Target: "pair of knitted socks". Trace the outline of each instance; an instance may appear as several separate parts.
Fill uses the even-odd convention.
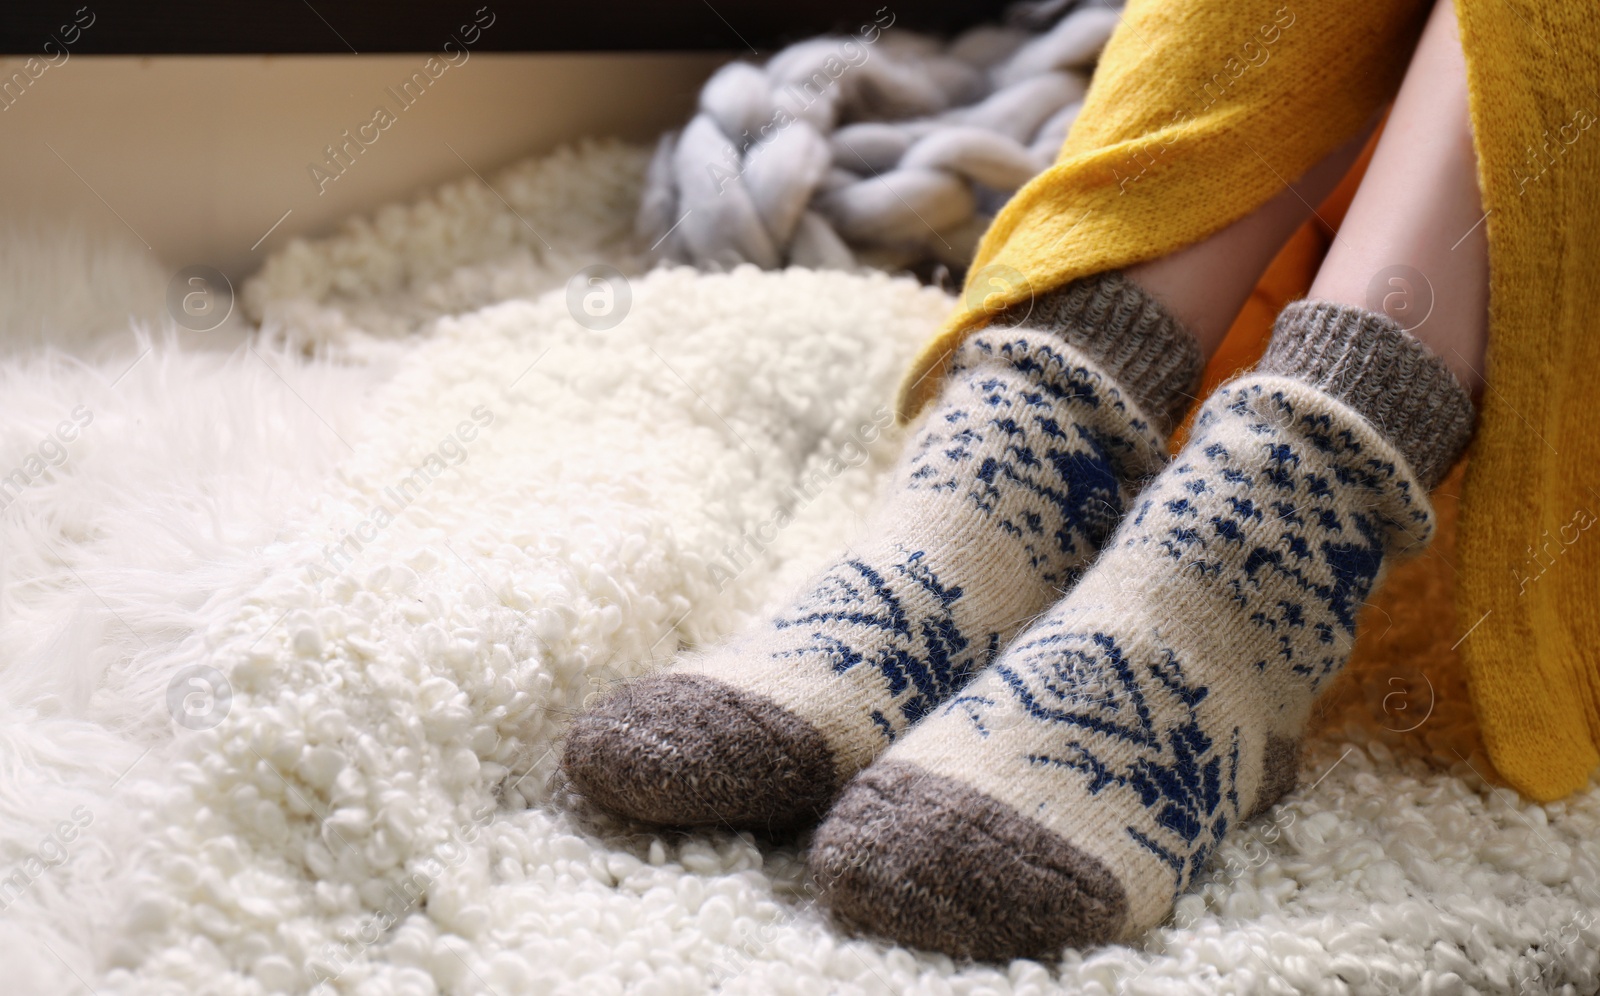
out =
[[[1228,830],[1267,808],[1296,783],[1298,743],[1317,691],[1345,664],[1358,611],[1390,562],[1426,545],[1434,522],[1426,493],[1464,448],[1474,416],[1470,399],[1441,361],[1386,317],[1355,308],[1303,301],[1285,310],[1258,370],[1221,387],[1202,406],[1188,444],[1169,462],[1164,442],[1202,365],[1193,339],[1156,301],[1118,274],[1100,274],[1040,297],[1022,328],[988,327],[961,346],[938,401],[925,415],[865,547],[817,576],[784,612],[730,644],[633,683],[573,724],[562,762],[573,783],[599,806],[653,823],[778,829],[826,817],[811,843],[814,882],[838,919],[907,944],[978,958],[1030,956],[1126,937],[1159,923]]]

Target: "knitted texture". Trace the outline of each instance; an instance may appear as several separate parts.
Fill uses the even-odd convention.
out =
[[[641,239],[668,260],[722,269],[749,262],[767,269],[790,265],[846,269],[863,263],[896,270],[934,261],[965,268],[982,232],[1007,196],[1052,163],[1081,107],[1093,62],[1118,21],[1114,3],[1012,4],[1004,25],[977,26],[948,43],[896,27],[896,12],[883,6],[851,34],[812,39],[787,47],[761,66],[734,61],[714,74],[701,91],[697,113],[682,130],[663,135],[650,168],[636,224]]]
[[[1269,805],[1293,784],[1296,749],[1315,695],[1343,666],[1353,642],[1357,613],[1392,559],[1419,550],[1432,535],[1432,509],[1407,460],[1351,407],[1300,381],[1256,374],[1221,388],[1203,407],[1190,442],[1152,483],[1092,569],[1068,596],[1024,632],[991,669],[899,742],[847,789],[815,838],[810,864],[823,895],[843,920],[906,943],[982,958],[1033,956],[1131,936],[1160,922],[1228,831]],[[959,825],[970,832],[929,832]]]
[[[1310,383],[1351,406],[1376,426],[1405,456],[1425,488],[1431,490],[1465,448],[1473,428],[1474,408],[1469,394],[1439,357],[1387,316],[1364,309],[1325,302],[1302,301],[1290,305],[1281,313],[1265,355],[1256,368],[1258,372],[1288,376]]]
[[[573,781],[590,799],[613,811],[659,823],[772,827],[798,824],[819,816],[842,783],[989,664],[1012,635],[1070,587],[1110,534],[1141,484],[1165,463],[1163,438],[1099,365],[1057,336],[1031,329],[990,329],[961,347],[941,402],[922,424],[897,473],[893,491],[868,531],[868,541],[810,581],[788,608],[724,648],[681,662],[643,688],[627,687],[575,723],[562,763]]]
[[[1142,410],[1149,412],[1162,432],[1169,432],[1193,398],[1204,364],[1197,341],[1156,300],[1119,273],[1115,272],[1076,281],[1013,309],[1001,319],[1001,324],[1021,324],[1055,333],[1096,360],[1099,365]]]

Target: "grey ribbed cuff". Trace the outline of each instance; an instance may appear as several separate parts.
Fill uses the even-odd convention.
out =
[[[1000,320],[1006,324],[1042,330],[1055,334],[1097,363],[1136,404],[1154,420],[1156,429],[1166,434],[1181,419],[1196,390],[1205,363],[1194,337],[1149,294],[1116,270],[1076,280],[1035,298],[1024,316],[1025,305],[1017,306]]]
[[[1310,384],[1348,404],[1381,431],[1401,451],[1427,488],[1431,489],[1456,461],[1470,439],[1476,414],[1469,394],[1439,357],[1387,316],[1357,307],[1303,300],[1287,306],[1278,318],[1269,346],[1256,371],[1292,377]]]

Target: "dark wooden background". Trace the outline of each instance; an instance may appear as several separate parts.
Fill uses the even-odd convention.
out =
[[[0,0],[0,54],[41,55],[50,39],[70,40],[60,27],[94,15],[94,24],[66,48],[73,54],[210,54],[436,52],[485,4],[485,0],[392,0],[143,0]],[[512,0],[486,0],[496,20],[470,48],[475,52],[702,50],[768,50],[827,31],[854,32],[892,14],[897,28],[947,33],[998,17],[1004,4],[998,0],[708,0],[569,0],[559,3],[517,3]]]

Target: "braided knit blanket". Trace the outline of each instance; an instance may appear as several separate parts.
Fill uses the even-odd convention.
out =
[[[1004,26],[975,27],[948,44],[891,27],[896,17],[883,7],[854,34],[809,40],[784,49],[761,66],[736,61],[717,71],[700,94],[698,114],[680,131],[663,135],[652,159],[637,220],[638,233],[662,259],[713,269],[751,263],[767,270],[787,265],[846,269],[862,264],[896,271],[937,263],[963,269],[988,222],[1010,194],[1053,161],[1080,107],[1094,61],[1119,19],[1115,7],[1057,1],[1013,5]]]

